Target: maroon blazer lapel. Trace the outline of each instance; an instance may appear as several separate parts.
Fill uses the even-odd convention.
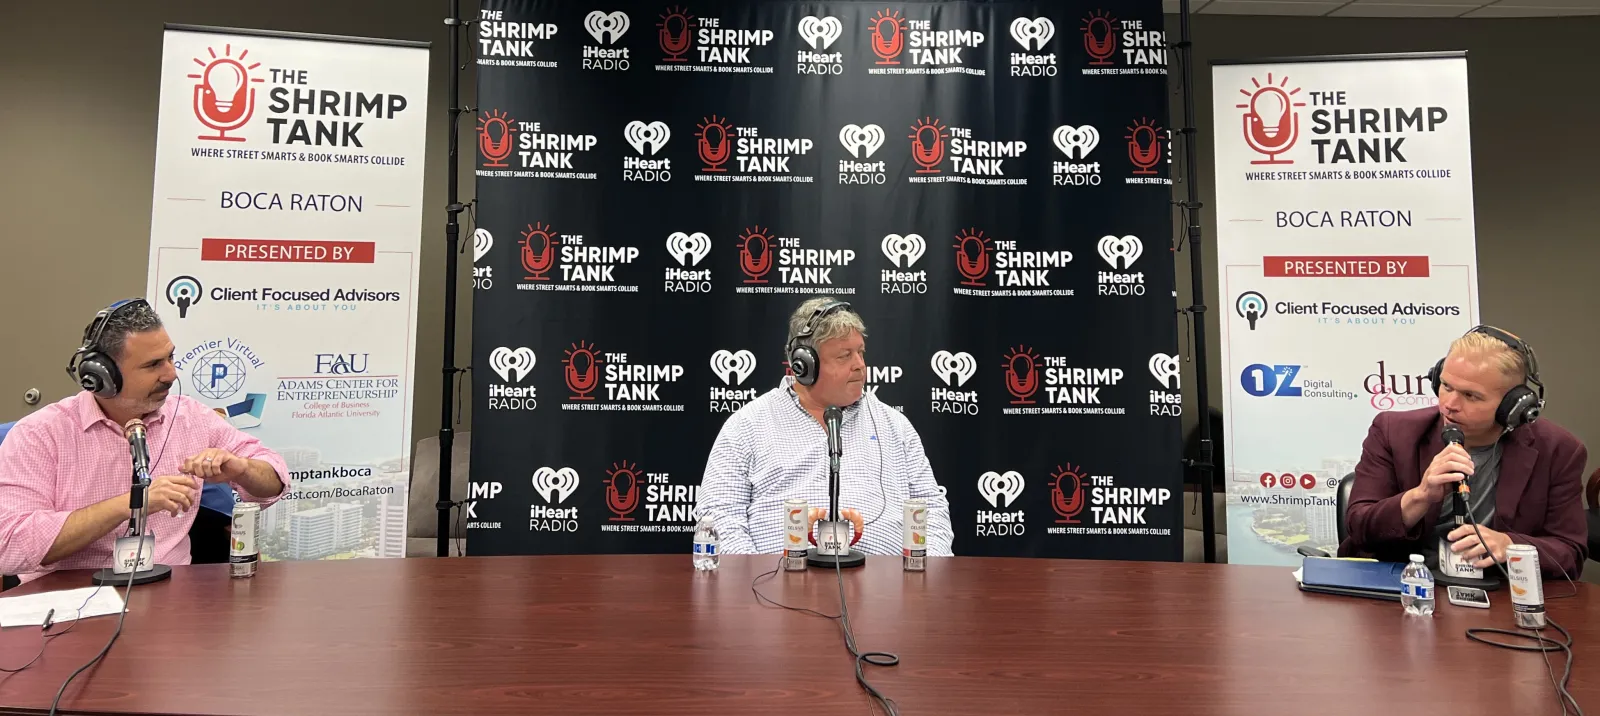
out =
[[[1515,530],[1513,526],[1520,500],[1527,487],[1538,456],[1533,435],[1529,429],[1515,430],[1504,440],[1496,489],[1496,526],[1500,531]]]

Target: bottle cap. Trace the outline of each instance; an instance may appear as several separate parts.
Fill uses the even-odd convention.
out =
[[[1424,560],[1423,556],[1419,554],[1410,554],[1410,562],[1423,562]]]

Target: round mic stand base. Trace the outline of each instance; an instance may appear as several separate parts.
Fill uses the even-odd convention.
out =
[[[864,554],[855,550],[849,550],[848,554],[843,556],[822,554],[818,549],[808,549],[807,564],[812,567],[818,567],[832,569],[836,567],[846,569],[865,566],[866,558]]]
[[[172,570],[168,565],[153,565],[150,570],[133,573],[131,584],[140,585],[160,581],[170,577]],[[130,575],[126,573],[116,573],[112,568],[102,568],[94,573],[91,578],[95,585],[125,586],[130,584]]]
[[[1434,582],[1440,585],[1465,587],[1482,589],[1486,592],[1495,591],[1502,587],[1504,582],[1497,576],[1478,578],[1452,576],[1441,574],[1434,574]]]

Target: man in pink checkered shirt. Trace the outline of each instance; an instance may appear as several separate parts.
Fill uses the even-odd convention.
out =
[[[201,487],[206,483],[229,483],[243,499],[270,505],[287,489],[289,472],[282,458],[196,400],[185,396],[168,397],[178,378],[173,345],[154,310],[141,299],[117,304],[85,332],[85,348],[101,354],[101,365],[115,364],[105,390],[80,392],[21,419],[0,444],[0,574],[17,574],[24,582],[58,569],[109,567],[116,538],[123,535],[130,517],[131,457],[123,426],[134,418],[146,424],[152,480],[146,499],[149,528],[156,538],[155,563],[179,566],[190,562],[189,531],[199,507]]]

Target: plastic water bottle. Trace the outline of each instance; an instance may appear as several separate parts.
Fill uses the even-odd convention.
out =
[[[1402,574],[1402,584],[1401,601],[1406,614],[1424,616],[1432,616],[1435,609],[1435,586],[1433,576],[1424,563],[1422,554],[1411,554],[1409,563]]]
[[[694,536],[693,557],[694,568],[698,571],[713,571],[718,568],[720,558],[718,533],[713,519],[709,515],[701,518],[697,524]]]

